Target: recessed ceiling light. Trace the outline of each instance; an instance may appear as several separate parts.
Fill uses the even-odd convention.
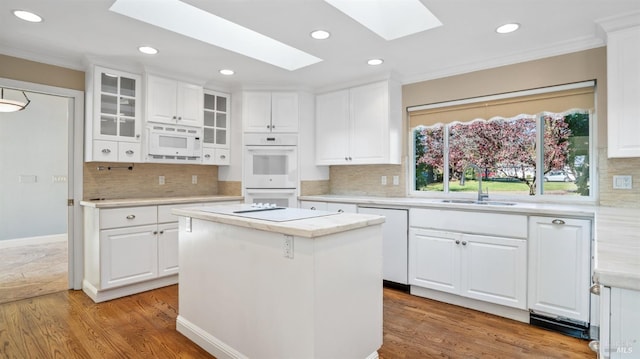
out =
[[[324,0],[328,3],[380,36],[386,40],[392,40],[437,27],[443,24],[431,13],[420,0],[404,0],[400,1],[382,0],[369,0],[365,1],[343,0]]]
[[[152,47],[148,46],[141,46],[137,49],[142,53],[150,55],[154,55],[158,53],[158,50]]]
[[[234,74],[235,72],[233,70],[229,69],[221,69],[220,71],[219,69],[219,73],[223,75],[229,76]]]
[[[498,27],[496,30],[497,33],[504,34],[513,32],[517,30],[521,26],[517,23],[508,23]]]
[[[21,19],[29,22],[33,22],[37,23],[38,22],[42,22],[43,18],[38,15],[34,13],[28,11],[20,10],[14,10],[13,13],[15,16]]]
[[[312,32],[311,32],[310,36],[315,39],[322,40],[326,39],[330,37],[330,33],[328,31],[322,30],[316,30]]]
[[[322,59],[288,45],[208,12],[179,0],[148,1],[132,0],[116,0],[109,10],[146,23],[231,51],[292,71],[320,62]]]
[[[370,65],[374,66],[381,65],[384,61],[381,59],[371,59],[366,62]]]

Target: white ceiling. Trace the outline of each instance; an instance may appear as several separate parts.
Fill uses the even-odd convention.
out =
[[[209,87],[230,89],[243,87],[304,88],[315,90],[377,78],[392,74],[404,83],[409,83],[603,46],[604,42],[596,21],[640,11],[640,0],[420,0],[444,25],[440,27],[391,41],[386,41],[322,0],[183,0],[190,4],[319,57],[325,61],[293,71],[286,70],[108,11],[114,0],[1,0],[0,5],[0,53],[82,70],[91,61],[136,71],[148,70],[203,83]],[[44,22],[35,24],[16,19],[11,13],[17,8],[35,12],[44,18]],[[505,35],[495,34],[495,27],[507,22],[521,23],[520,31]],[[317,29],[329,30],[332,35],[330,39],[321,41],[311,39],[308,33]],[[160,53],[154,56],[144,55],[136,51],[139,45],[150,45],[159,49]],[[366,65],[367,60],[375,57],[384,58],[384,64],[376,67]],[[230,77],[220,75],[217,70],[230,67],[237,73]]]

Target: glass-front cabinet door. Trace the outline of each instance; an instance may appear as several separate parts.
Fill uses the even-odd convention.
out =
[[[140,142],[141,124],[140,96],[141,76],[104,68],[96,66],[95,79],[94,122],[94,134],[96,138],[132,142]]]
[[[226,94],[205,90],[204,95],[204,131],[203,142],[205,148],[229,148],[229,116],[230,96]]]

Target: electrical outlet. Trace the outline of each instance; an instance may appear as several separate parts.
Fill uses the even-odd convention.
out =
[[[159,175],[158,180],[159,185],[164,185],[165,183],[165,176],[160,176]]]
[[[387,176],[381,176],[381,185],[387,185]]]
[[[197,184],[197,175],[192,175],[192,184]]]
[[[613,188],[616,189],[632,189],[632,176],[630,175],[620,175],[618,176],[613,176]]]
[[[293,244],[294,246],[293,236],[287,235],[286,235],[284,237],[283,247],[284,251],[284,257],[291,259],[294,257],[294,251]]]
[[[393,177],[393,185],[397,185],[395,186],[399,185],[399,176],[395,175]]]

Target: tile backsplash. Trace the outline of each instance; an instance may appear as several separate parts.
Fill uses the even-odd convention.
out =
[[[606,149],[600,149],[598,153],[599,157],[599,167],[598,171],[599,175],[600,205],[630,208],[640,208],[640,158],[624,158],[608,159]],[[632,189],[613,189],[613,175],[632,175]]]
[[[218,166],[212,166],[177,164],[123,163],[92,162],[84,162],[83,199],[103,198],[105,199],[189,196],[218,195]],[[159,176],[164,176],[164,184],[159,184]],[[193,184],[193,176],[197,176],[196,184]],[[132,166],[131,171],[126,168]]]

